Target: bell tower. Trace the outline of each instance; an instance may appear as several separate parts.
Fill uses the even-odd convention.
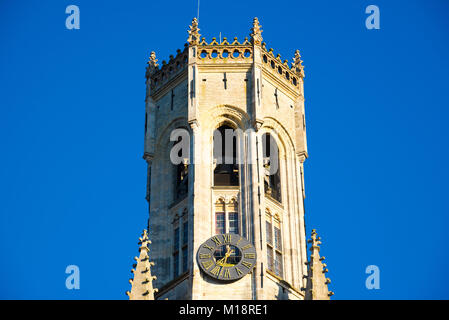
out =
[[[212,38],[210,42],[201,37],[197,19],[193,19],[184,48],[159,64],[155,53],[151,52],[146,73],[146,100],[144,158],[147,163],[147,198],[149,205],[148,237],[151,241],[151,273],[157,277],[152,286],[158,289],[154,299],[305,299],[307,282],[307,249],[304,220],[304,162],[307,157],[303,80],[304,72],[300,55],[297,49],[291,64],[266,47],[258,19],[254,18],[249,36],[242,41]]]

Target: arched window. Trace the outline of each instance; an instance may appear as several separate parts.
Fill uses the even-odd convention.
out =
[[[264,186],[265,194],[269,196],[279,202],[282,202],[281,193],[280,169],[279,154],[279,150],[277,144],[275,140],[270,134],[267,133],[262,136],[263,152],[263,165],[265,170],[264,181]]]
[[[237,140],[235,130],[229,126],[223,125],[214,131],[214,144],[213,148],[214,162],[214,186],[239,186],[239,170],[237,162]]]

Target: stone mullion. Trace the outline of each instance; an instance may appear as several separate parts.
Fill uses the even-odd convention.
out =
[[[288,271],[288,267],[291,263],[291,257],[288,253],[291,247],[287,237],[290,233],[290,226],[287,222],[288,212],[288,194],[287,192],[288,188],[288,184],[286,162],[285,151],[279,155],[279,166],[281,182],[281,192],[282,210],[280,216],[281,243],[282,247],[281,254],[282,252],[282,278],[288,282],[290,281],[290,270]]]
[[[288,200],[288,215],[290,230],[290,257],[291,263],[290,267],[291,273],[291,283],[293,286],[297,286],[297,280],[299,276],[297,267],[298,261],[298,252],[299,244],[297,240],[296,230],[296,216],[297,216],[295,208],[296,208],[295,203],[296,196],[295,192],[288,192],[289,199]],[[294,177],[295,175],[292,166],[291,156],[286,157],[287,168],[287,172],[288,176]],[[296,183],[294,179],[288,179],[288,190],[295,190]]]
[[[295,161],[296,165],[296,182],[300,185],[296,188],[298,197],[298,208],[299,218],[298,216],[299,223],[298,227],[299,237],[301,240],[301,246],[300,244],[301,251],[300,255],[301,259],[300,263],[302,270],[302,274],[305,275],[307,274],[307,267],[305,263],[307,262],[307,249],[305,223],[305,213],[304,202],[303,193],[304,195],[303,189],[304,185],[303,184],[303,173],[304,175],[303,166],[303,162],[305,159],[304,157],[300,157],[299,161]]]

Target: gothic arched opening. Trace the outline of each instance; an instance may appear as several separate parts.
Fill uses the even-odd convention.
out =
[[[188,158],[182,160],[179,164],[174,165],[175,169],[174,168],[175,173],[174,186],[175,186],[174,191],[174,199],[175,201],[183,198],[187,196],[188,190]],[[173,145],[174,146],[181,142],[182,138],[180,135]],[[182,150],[181,148],[178,152],[178,157],[183,157]]]
[[[237,139],[235,130],[231,127],[227,125],[223,125],[214,131],[213,147],[214,165],[214,186],[239,186],[239,169],[237,161]]]
[[[279,151],[278,146],[274,138],[268,133],[267,133],[262,136],[263,152],[263,165],[265,170],[264,175],[264,189],[266,194],[277,201],[281,203],[281,185],[280,172]]]

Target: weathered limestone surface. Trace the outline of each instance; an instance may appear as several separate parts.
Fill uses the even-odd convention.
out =
[[[274,55],[272,49],[267,49],[262,37],[262,28],[255,17],[249,38],[243,41],[223,39],[219,44],[215,38],[208,44],[200,35],[196,18],[191,23],[187,45],[167,62],[159,64],[155,52],[151,53],[147,68],[146,121],[144,158],[148,165],[149,236],[152,241],[153,274],[157,275],[154,285],[159,288],[158,299],[305,299],[305,293],[300,289],[306,287],[307,261],[303,205],[304,195],[303,164],[307,156],[303,86],[304,72],[298,50],[291,65]],[[231,283],[220,283],[202,274],[196,260],[196,252],[201,243],[215,234],[215,205],[220,198],[226,203],[232,200],[238,205],[241,234],[256,246],[257,262],[253,271],[242,279]],[[235,187],[213,187],[213,131],[224,123],[245,133],[238,138],[240,186]],[[175,167],[170,160],[170,151],[174,142],[170,140],[171,131],[179,128],[185,128],[190,133],[190,155],[188,159],[188,193],[182,200],[175,199]],[[282,199],[278,202],[266,195],[264,189],[264,172],[261,136],[270,132],[279,147],[281,189]],[[272,217],[279,221],[282,232],[282,279],[268,270],[265,220]],[[183,270],[181,258],[175,277],[174,262],[174,230],[177,226],[182,230],[184,221],[188,221],[187,270]],[[183,244],[180,239],[179,253],[181,257]]]

